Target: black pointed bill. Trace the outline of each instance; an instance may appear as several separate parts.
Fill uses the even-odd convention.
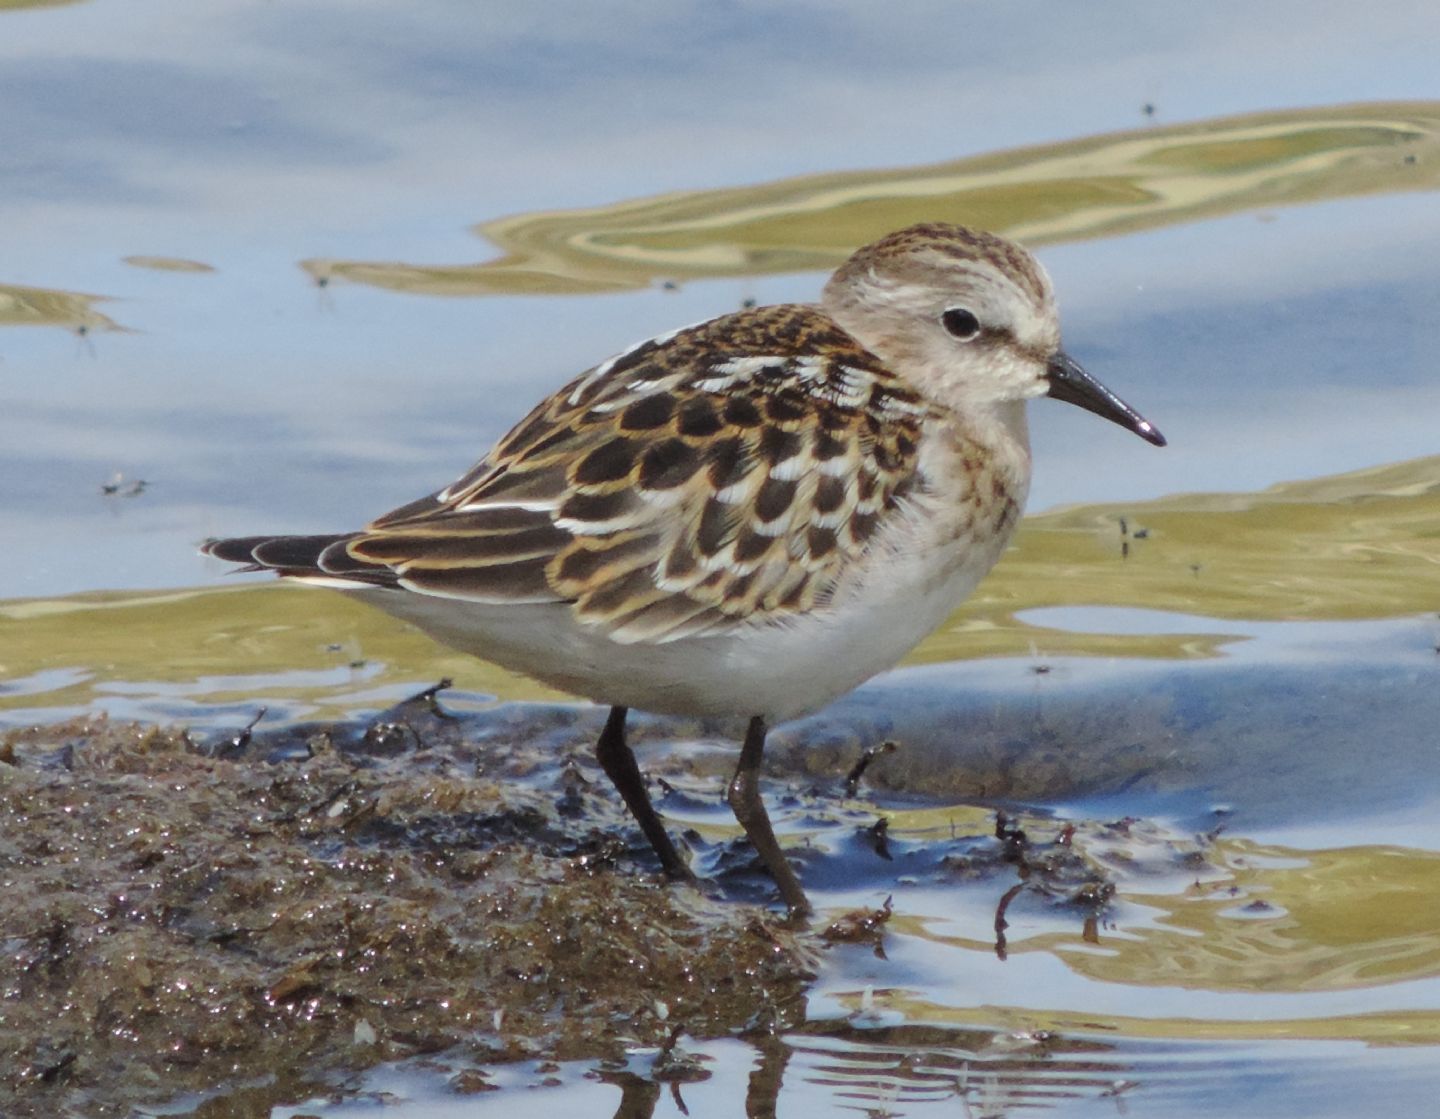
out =
[[[1048,395],[1053,398],[1077,405],[1132,431],[1156,446],[1167,445],[1164,436],[1135,410],[1098,381],[1075,361],[1063,352],[1057,352],[1048,364],[1047,377],[1049,384]]]

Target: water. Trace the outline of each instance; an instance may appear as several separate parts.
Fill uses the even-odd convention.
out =
[[[1440,350],[1440,86],[1432,60],[1440,13],[1421,0],[1197,10],[1172,3],[1110,5],[1105,21],[1055,0],[1025,7],[628,5],[521,12],[457,3],[0,3],[0,493],[0,726],[16,727],[98,714],[231,735],[266,707],[261,727],[368,718],[444,675],[474,726],[547,728],[577,717],[565,697],[448,651],[337,596],[252,583],[194,554],[209,534],[346,529],[452,478],[546,390],[637,339],[741,305],[814,296],[826,270],[853,245],[921,216],[980,222],[1035,246],[1057,282],[1068,349],[1167,433],[1163,452],[1053,401],[1032,407],[1036,485],[1018,545],[973,599],[899,670],[775,736],[777,827],[811,846],[804,874],[826,915],[896,897],[880,960],[866,944],[825,949],[797,1021],[598,1058],[479,1063],[499,1091],[457,1095],[451,1085],[473,1053],[387,1062],[327,1090],[223,1082],[172,1107],[346,1115],[383,1096],[407,1117],[464,1113],[793,1114],[1329,1115],[1427,1108],[1438,1084],[1435,681],[1440,669],[1440,387],[1433,355]],[[935,879],[956,818],[978,833],[996,803],[1094,827],[1132,816],[1144,824],[1108,865],[1119,886],[1094,939],[1027,891],[1009,909],[1007,960],[996,958],[994,916],[1009,882]],[[647,766],[684,757],[697,786],[661,810],[718,844],[728,825],[707,791],[734,759],[719,729],[641,719]],[[805,782],[833,783],[861,746],[889,736],[904,748],[876,765],[873,812],[889,815],[897,863],[877,860]]]

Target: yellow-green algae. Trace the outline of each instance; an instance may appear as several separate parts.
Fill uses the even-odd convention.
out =
[[[182,273],[212,273],[216,271],[214,267],[204,262],[181,258],[152,255],[132,255],[122,258],[122,262],[132,266],[151,270]]]
[[[8,10],[16,10],[41,7],[53,7],[66,6],[82,2],[84,0],[0,0],[0,12]]]
[[[342,279],[402,291],[435,295],[574,294],[642,288],[660,281],[745,276],[832,268],[856,246],[916,221],[950,220],[1005,233],[1032,246],[1130,233],[1251,210],[1382,193],[1434,190],[1440,183],[1440,101],[1406,101],[1272,111],[1097,135],[1070,141],[988,153],[927,166],[823,173],[746,186],[672,193],[589,208],[517,215],[481,223],[475,230],[502,250],[498,260],[460,264],[313,259],[300,264],[316,280]]]
[[[58,326],[80,331],[102,330],[121,331],[126,330],[112,319],[95,309],[95,304],[107,301],[110,297],[43,288],[0,283],[0,326]]]

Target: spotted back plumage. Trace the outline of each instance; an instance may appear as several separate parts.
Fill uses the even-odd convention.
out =
[[[749,309],[648,341],[589,371],[541,403],[464,477],[427,498],[398,509],[322,552],[319,566],[338,575],[388,570],[413,590],[495,603],[568,602],[582,621],[601,627],[618,641],[659,641],[774,620],[825,604],[840,569],[864,549],[915,480],[920,425],[930,406],[818,309],[792,305]]]

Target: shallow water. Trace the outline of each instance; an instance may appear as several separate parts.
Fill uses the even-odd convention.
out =
[[[920,217],[974,221],[1031,243],[1055,276],[1069,350],[1167,432],[1165,451],[1048,401],[1032,407],[1036,484],[1018,543],[969,604],[896,671],[775,736],[770,800],[826,916],[895,898],[879,958],[868,943],[825,948],[800,1022],[593,1059],[492,1064],[467,1081],[463,1054],[428,1055],[357,1073],[312,1100],[235,1082],[173,1105],[245,1114],[353,1114],[383,1098],[395,1114],[773,1114],[1343,1115],[1428,1108],[1440,1083],[1440,750],[1440,376],[1440,85],[1432,57],[1440,20],[1433,3],[1280,3],[1236,15],[1170,3],[1112,5],[1104,22],[1063,3],[984,7],[626,5],[524,14],[459,3],[16,3],[0,0],[0,502],[0,728],[98,714],[231,735],[266,707],[262,728],[320,719],[364,721],[441,676],[474,725],[583,737],[568,698],[446,650],[342,597],[233,579],[193,550],[209,534],[346,528],[448,480],[546,390],[634,340],[756,300],[808,299],[849,247]],[[996,957],[996,908],[1012,883],[941,873],[954,836],[984,835],[997,804],[1096,829],[1132,819],[1107,857],[1117,889],[1095,930],[1027,889],[1007,908],[1006,959]],[[722,726],[639,720],[642,764],[682,766],[694,784],[660,807],[711,843],[730,833],[713,795],[734,757]],[[862,747],[889,738],[903,747],[875,764],[867,799],[832,816],[811,787],[833,788]],[[892,860],[857,838],[855,818],[889,817]]]

